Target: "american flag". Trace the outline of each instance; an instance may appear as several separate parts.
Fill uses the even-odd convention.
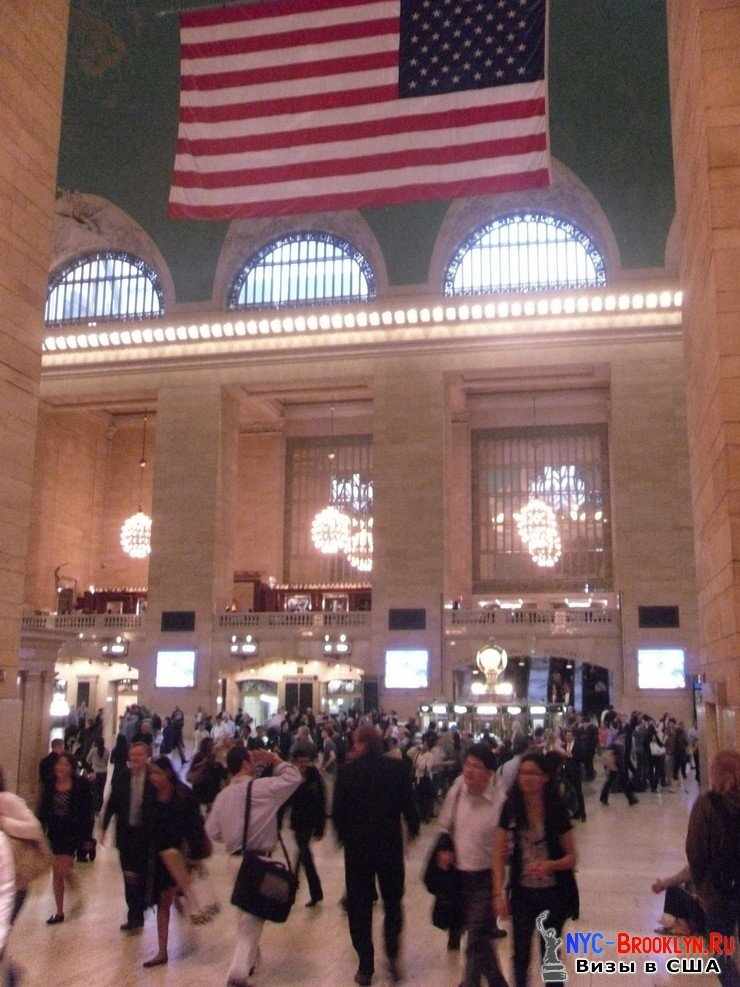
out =
[[[169,215],[179,218],[221,219],[309,212],[519,190],[549,184],[546,63],[547,0],[276,0],[196,11],[181,15],[181,98],[179,130]]]

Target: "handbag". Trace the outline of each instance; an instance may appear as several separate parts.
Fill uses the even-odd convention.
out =
[[[32,840],[23,839],[6,834],[13,853],[15,870],[15,881],[17,890],[26,890],[31,883],[51,870],[53,858],[46,839]]]
[[[242,852],[242,862],[236,878],[230,902],[238,908],[265,920],[280,923],[285,922],[294,903],[297,891],[297,882],[281,835],[278,836],[285,859],[285,865],[265,857],[247,848],[248,827],[251,809],[252,780],[247,785]]]
[[[651,740],[649,744],[650,754],[654,757],[662,757],[665,753],[665,747],[655,740]]]

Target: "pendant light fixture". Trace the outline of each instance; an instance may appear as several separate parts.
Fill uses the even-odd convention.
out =
[[[311,524],[311,536],[314,546],[321,554],[332,555],[342,552],[348,552],[350,548],[352,527],[350,517],[337,508],[332,501],[337,487],[335,480],[336,451],[333,444],[334,434],[334,407],[330,406],[332,447],[328,457],[332,467],[330,479],[330,503],[316,514]]]
[[[143,559],[149,556],[151,551],[151,518],[142,511],[143,472],[147,466],[146,451],[146,433],[148,418],[145,414],[142,441],[142,450],[139,465],[140,472],[139,487],[139,504],[138,511],[123,522],[120,533],[120,541],[123,551],[133,559]]]
[[[542,499],[535,496],[530,498],[514,515],[519,536],[528,549],[532,560],[539,568],[552,568],[559,562],[562,555],[562,545],[557,517],[553,507]],[[537,488],[537,440],[535,437],[534,489],[536,494]],[[536,396],[533,396],[533,419],[536,427]]]

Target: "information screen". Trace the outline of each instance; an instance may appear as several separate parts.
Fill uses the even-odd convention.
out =
[[[415,689],[428,687],[428,670],[429,654],[427,650],[405,649],[386,650],[385,663],[385,688]]]
[[[192,650],[170,650],[166,651],[158,651],[156,663],[156,677],[155,682],[157,688],[192,688],[195,684],[195,668],[196,652]]]
[[[640,689],[681,689],[686,687],[685,674],[685,655],[683,649],[664,648],[638,649],[638,684]]]

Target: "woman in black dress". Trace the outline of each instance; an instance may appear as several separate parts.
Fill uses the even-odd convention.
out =
[[[495,839],[493,859],[494,885],[494,909],[499,918],[512,915],[515,985],[521,987],[527,986],[532,936],[542,913],[547,911],[546,927],[559,938],[564,924],[569,917],[578,918],[579,898],[574,875],[576,852],[569,815],[558,795],[545,758],[541,753],[529,753],[522,757],[515,782],[504,806]],[[511,862],[508,893],[505,884],[505,868],[511,848]]]
[[[54,858],[52,872],[56,911],[47,921],[50,926],[64,921],[64,906],[65,882],[73,885],[73,869],[75,856],[88,838],[93,822],[93,806],[90,786],[86,779],[77,775],[75,761],[69,753],[63,752],[53,766],[53,776],[42,793],[38,816],[49,841]]]
[[[185,858],[199,861],[210,855],[210,844],[205,832],[198,804],[190,789],[180,782],[168,757],[162,756],[149,763],[149,779],[157,795],[151,806],[146,822],[149,842],[148,898],[151,904],[157,906],[158,953],[142,965],[148,968],[168,963],[168,933],[171,908],[178,891],[189,901],[191,897],[191,883]],[[191,922],[202,923],[207,917],[191,906]]]

